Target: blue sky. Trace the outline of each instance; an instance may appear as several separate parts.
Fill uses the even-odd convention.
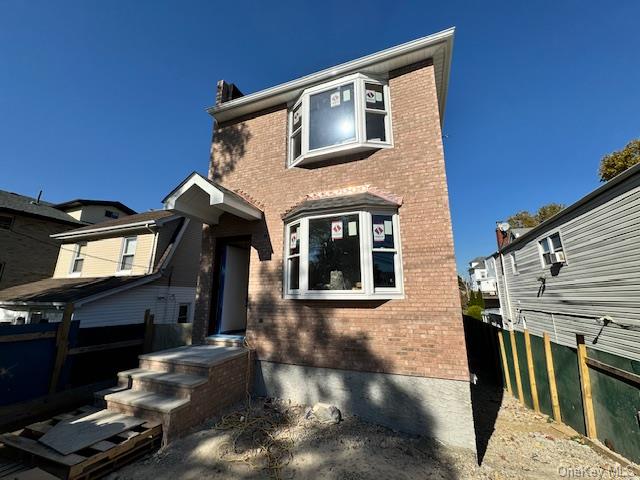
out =
[[[599,1],[473,2],[360,2],[326,1],[321,2],[105,1],[67,2],[0,0],[0,188],[34,196],[42,187],[46,201],[62,201],[77,197],[118,199],[138,210],[160,207],[160,199],[191,170],[206,172],[212,121],[203,109],[213,103],[216,81],[221,78],[237,83],[245,94],[452,26],[457,27],[445,127],[445,149],[458,269],[464,272],[468,259],[495,251],[494,224],[516,210],[535,208],[550,201],[571,203],[598,186],[597,169],[601,156],[640,136],[640,36],[637,32],[640,4],[637,0]]]

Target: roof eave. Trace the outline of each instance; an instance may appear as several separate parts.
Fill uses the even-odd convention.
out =
[[[89,230],[75,231],[73,230],[51,235],[51,238],[60,239],[73,239],[87,237],[104,234],[117,233],[127,233],[134,230],[138,230],[144,228],[158,227],[168,222],[183,217],[177,214],[157,219],[143,221],[122,225],[94,228]]]
[[[275,106],[287,103],[296,98],[305,89],[328,80],[383,64],[397,58],[405,57],[409,59],[410,54],[424,50],[435,49],[423,59],[433,58],[436,47],[441,46],[445,49],[438,96],[441,124],[443,123],[449,79],[455,26],[443,31],[356,59],[303,77],[210,107],[206,110],[219,122],[229,121],[240,116],[260,111]],[[415,61],[409,61],[404,65],[396,65],[390,70],[415,63]]]
[[[550,224],[571,213],[580,207],[618,185],[634,175],[640,174],[640,163],[629,168],[615,177],[569,206],[565,208],[556,214],[515,239],[510,243],[497,251],[494,255],[505,252],[511,249],[514,245],[518,245],[522,243],[538,236],[540,232],[544,231]]]

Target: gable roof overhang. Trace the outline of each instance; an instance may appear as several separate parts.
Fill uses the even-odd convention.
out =
[[[435,71],[435,77],[441,124],[443,124],[446,101],[455,28],[452,28],[374,53],[300,78],[210,107],[207,111],[220,123],[280,105],[295,101],[304,90],[315,85],[350,74],[359,72],[370,75],[386,75],[391,71],[427,60],[432,58]]]
[[[212,181],[194,171],[163,199],[165,209],[171,209],[209,224],[217,224],[222,213],[228,213],[249,221],[262,219],[262,210],[238,193],[228,189]]]

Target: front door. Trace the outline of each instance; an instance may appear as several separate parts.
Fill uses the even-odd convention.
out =
[[[220,244],[218,259],[217,292],[217,303],[215,311],[215,321],[212,334],[243,335],[246,329],[249,270],[250,248],[246,241],[230,241]]]

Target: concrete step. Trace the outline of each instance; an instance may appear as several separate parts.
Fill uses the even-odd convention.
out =
[[[94,406],[101,408],[106,408],[105,396],[109,395],[113,393],[117,393],[128,389],[130,387],[119,384],[118,385],[94,392]]]
[[[206,337],[205,341],[209,345],[225,346],[236,347],[245,347],[245,337],[241,335],[213,335]]]
[[[118,373],[120,383],[128,385],[132,390],[136,391],[143,390],[149,392],[176,396],[182,398],[189,398],[195,388],[207,383],[208,377],[201,375],[195,375],[180,373],[172,373],[138,368]]]
[[[193,375],[208,376],[212,368],[236,357],[248,354],[248,349],[241,347],[214,345],[199,345],[197,346],[188,346],[165,350],[139,356],[140,364],[140,368],[155,371]]]
[[[107,402],[108,410],[116,411],[146,419],[163,420],[170,417],[183,409],[187,408],[190,402],[189,398],[180,398],[175,396],[143,391],[126,390],[105,396],[105,401]]]

